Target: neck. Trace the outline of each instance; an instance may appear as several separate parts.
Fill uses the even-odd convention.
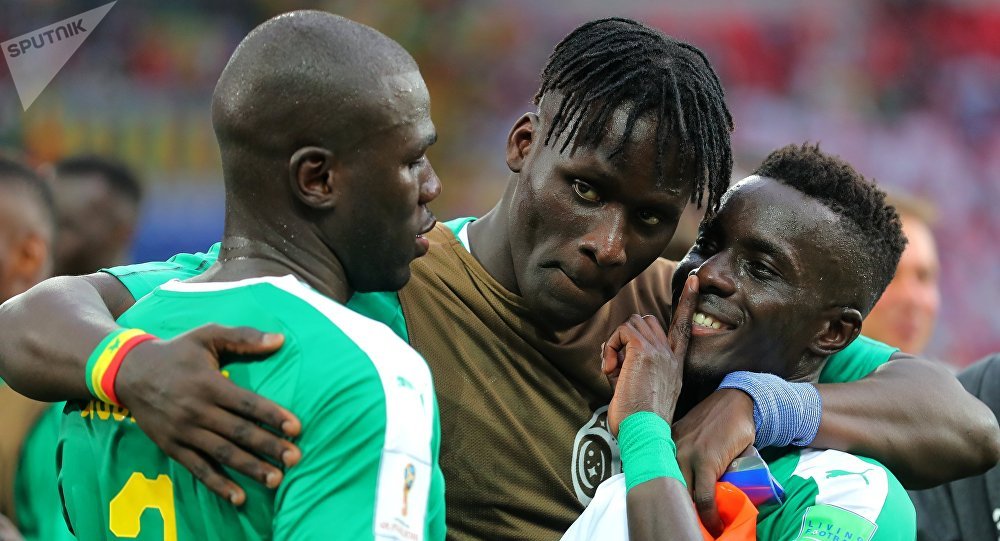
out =
[[[517,188],[516,174],[512,174],[505,192],[499,203],[483,217],[471,223],[468,230],[472,254],[488,273],[506,289],[516,294],[519,292],[510,244],[510,235],[508,225],[508,216],[511,208],[510,202]]]
[[[277,234],[274,228],[260,232],[236,231],[228,226],[224,236],[217,265],[199,277],[197,281],[231,281],[264,276],[280,276],[292,274],[322,294],[343,304],[349,300],[353,292],[347,280],[345,271],[334,253],[309,230],[301,230],[293,234]]]
[[[692,409],[716,390],[721,383],[721,379],[712,381],[706,381],[700,378],[690,376],[685,378],[675,411],[674,419],[680,419]],[[801,370],[782,377],[787,381],[792,383],[809,382],[818,383],[820,374],[827,360],[823,359],[819,362],[808,363],[804,362],[800,364]]]

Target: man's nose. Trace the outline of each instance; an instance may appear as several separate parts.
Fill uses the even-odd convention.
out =
[[[581,250],[594,260],[598,266],[605,267],[621,266],[627,262],[626,246],[627,226],[627,218],[622,210],[613,208],[606,214],[601,216],[584,239],[581,245]]]

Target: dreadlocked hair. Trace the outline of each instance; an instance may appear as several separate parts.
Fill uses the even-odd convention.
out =
[[[562,99],[544,140],[545,146],[565,133],[565,141],[559,151],[563,153],[572,140],[574,146],[596,147],[606,134],[605,128],[617,108],[625,103],[631,105],[622,139],[608,158],[623,152],[637,120],[649,112],[655,113],[657,123],[655,175],[662,180],[669,138],[677,137],[680,171],[694,171],[691,199],[700,209],[706,190],[708,212],[713,213],[729,184],[733,163],[729,134],[734,128],[731,115],[724,101],[724,92],[716,74],[703,52],[691,45],[674,39],[637,21],[623,18],[608,18],[588,22],[567,35],[555,48],[542,72],[540,86],[534,98],[536,106],[549,91],[559,93]]]
[[[873,182],[867,179],[845,161],[836,156],[822,152],[818,144],[787,145],[769,154],[753,174],[774,179],[823,204],[839,215],[850,233],[858,239],[858,255],[852,262],[856,267],[859,286],[866,289],[868,303],[861,307],[863,315],[867,315],[892,279],[906,243],[899,216],[894,207],[886,202],[886,194]]]

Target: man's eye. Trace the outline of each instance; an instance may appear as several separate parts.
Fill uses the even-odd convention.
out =
[[[601,198],[593,187],[581,181],[577,180],[573,182],[573,187],[577,195],[589,202],[597,202],[601,201]]]
[[[764,263],[760,261],[749,261],[748,266],[751,272],[756,275],[762,277],[770,277],[775,275],[775,273],[769,266]]]
[[[639,211],[638,214],[639,219],[644,223],[651,226],[659,224],[661,220],[655,213],[648,211]]]
[[[426,156],[422,156],[417,160],[415,161],[410,163],[409,166],[412,169],[416,169],[424,165],[427,161]]]

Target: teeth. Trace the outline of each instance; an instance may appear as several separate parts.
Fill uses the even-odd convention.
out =
[[[715,329],[721,329],[723,325],[710,316],[700,312],[696,312],[693,317],[694,323],[700,326],[709,327]]]

